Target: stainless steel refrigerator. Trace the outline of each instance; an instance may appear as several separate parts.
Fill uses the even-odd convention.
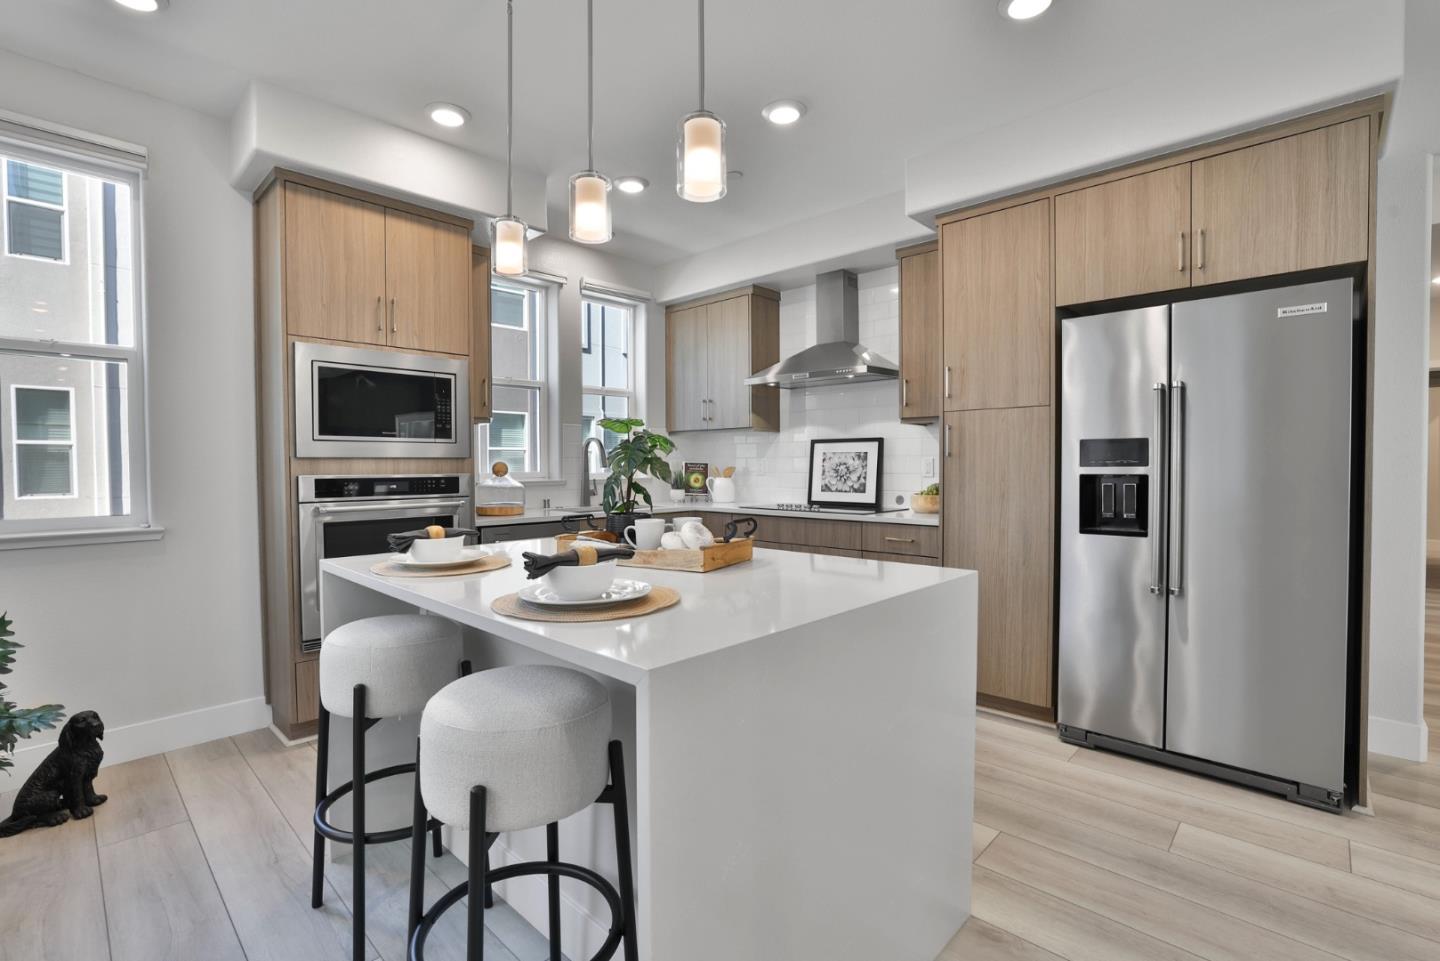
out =
[[[1358,590],[1358,374],[1357,307],[1353,281],[1344,279],[1062,320],[1061,372],[1058,721],[1065,740],[1125,751],[1276,791],[1304,803],[1338,811],[1353,786]]]

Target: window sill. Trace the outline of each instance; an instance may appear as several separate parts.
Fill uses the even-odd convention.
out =
[[[0,534],[0,550],[97,545],[102,544],[161,540],[166,530],[159,526],[131,527],[42,531]]]

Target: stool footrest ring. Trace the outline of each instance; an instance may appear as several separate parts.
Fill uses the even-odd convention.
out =
[[[600,893],[608,904],[611,914],[611,922],[607,938],[589,961],[609,961],[620,945],[624,932],[624,918],[621,897],[616,888],[605,878],[589,868],[566,862],[529,861],[504,866],[486,872],[485,880],[487,884],[523,876],[540,875],[569,878],[586,884]],[[468,895],[470,884],[466,879],[439,898],[429,911],[422,914],[409,944],[408,961],[423,961],[423,947],[428,934],[443,913]]]
[[[354,832],[333,826],[326,819],[329,810],[339,799],[353,792],[354,783],[353,779],[332,791],[316,806],[313,817],[314,828],[322,836],[337,843],[354,844]],[[405,827],[364,833],[365,844],[377,844],[410,839],[413,827]],[[362,781],[366,784],[397,775],[415,773],[416,767],[415,762],[407,762],[366,773]],[[441,825],[438,820],[432,818],[426,829],[432,829]]]

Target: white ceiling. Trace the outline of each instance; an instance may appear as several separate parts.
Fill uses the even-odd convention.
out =
[[[643,195],[615,199],[616,251],[656,264],[674,260],[904,189],[904,161],[947,142],[1148,75],[1177,84],[1204,83],[1204,64],[1235,44],[1275,37],[1275,56],[1292,56],[1283,41],[1295,17],[1347,19],[1364,10],[1361,0],[1167,0],[1060,0],[1039,20],[1017,25],[999,17],[994,0],[727,0],[708,4],[708,106],[728,121],[730,166],[746,172],[722,202],[706,205],[684,203],[674,195],[674,137],[678,118],[696,107],[695,4],[686,0],[599,0],[596,4],[596,163],[606,173],[645,175],[653,186]],[[249,79],[260,79],[495,157],[504,151],[504,4],[497,0],[174,0],[160,16],[135,16],[104,0],[3,0],[2,47],[228,118]],[[584,164],[584,3],[580,0],[516,0],[516,161],[547,176],[553,226],[564,225],[566,178]],[[759,117],[764,103],[791,95],[807,102],[811,111],[794,129],[773,129]],[[440,131],[422,115],[433,100],[457,101],[474,119],[461,131]]]

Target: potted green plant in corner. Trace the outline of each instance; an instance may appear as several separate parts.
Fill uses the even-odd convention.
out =
[[[31,708],[21,708],[6,697],[6,685],[0,682],[0,772],[13,766],[12,758],[19,738],[27,738],[42,730],[54,728],[65,717],[62,705],[49,704]],[[10,674],[15,652],[24,646],[12,640],[13,636],[8,613],[0,614],[0,674]]]
[[[636,476],[646,475],[665,485],[670,482],[671,468],[664,456],[675,450],[674,442],[664,435],[645,430],[643,420],[635,418],[612,418],[599,421],[604,430],[621,437],[607,458],[608,475],[604,485],[602,505],[606,515],[606,530],[619,536],[633,523],[643,503],[647,508],[653,507],[652,495]]]

